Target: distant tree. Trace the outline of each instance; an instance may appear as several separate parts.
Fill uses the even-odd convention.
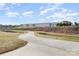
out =
[[[32,30],[35,30],[35,24],[32,24],[33,27]]]
[[[79,25],[79,23],[75,22],[74,23],[75,25]]]
[[[32,24],[33,28],[35,28],[35,24]]]
[[[50,32],[52,29],[52,23],[49,23]]]
[[[57,23],[57,26],[71,26],[72,24],[72,22],[68,21],[63,21],[59,23]]]
[[[56,26],[61,26],[62,24],[61,23],[57,23]]]

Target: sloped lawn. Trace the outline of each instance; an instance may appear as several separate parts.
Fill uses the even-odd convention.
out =
[[[23,46],[27,44],[27,42],[22,40],[18,39],[18,35],[21,35],[19,33],[15,33],[5,32],[0,32],[0,54],[6,52],[14,50]]]

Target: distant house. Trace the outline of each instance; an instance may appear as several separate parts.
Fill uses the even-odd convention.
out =
[[[48,27],[52,26],[50,27],[56,26],[56,23],[36,23],[34,24],[21,24],[20,27],[23,28],[30,28],[41,27]]]

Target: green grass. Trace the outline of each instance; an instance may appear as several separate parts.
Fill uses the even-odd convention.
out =
[[[76,42],[79,42],[79,35],[75,35],[65,34],[58,33],[46,32],[36,32],[38,33],[37,37],[38,36],[49,38],[55,39],[64,40]]]
[[[26,45],[27,42],[22,40],[18,39],[18,35],[21,35],[19,33],[15,33],[5,32],[0,32],[0,54],[6,52],[14,50],[23,46]]]
[[[26,30],[12,30],[13,32],[18,33],[23,33],[28,31]]]

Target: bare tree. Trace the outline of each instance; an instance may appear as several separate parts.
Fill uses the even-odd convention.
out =
[[[52,23],[49,23],[49,31],[52,31]]]

